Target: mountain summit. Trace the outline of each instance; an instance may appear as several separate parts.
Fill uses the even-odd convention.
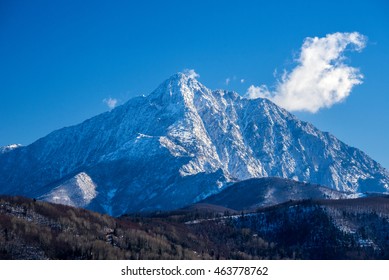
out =
[[[261,177],[280,177],[323,185],[336,190],[356,193],[368,191],[385,192],[389,191],[389,175],[387,171],[361,151],[348,146],[330,134],[319,130],[310,124],[299,120],[293,115],[266,99],[249,100],[234,92],[221,90],[211,91],[195,79],[179,72],[166,80],[150,95],[130,99],[127,103],[112,110],[87,120],[80,124],[55,131],[28,146],[23,146],[0,153],[0,193],[23,195],[71,205],[79,206],[115,215],[119,215],[128,212],[173,209],[195,202],[219,192],[232,182]]]

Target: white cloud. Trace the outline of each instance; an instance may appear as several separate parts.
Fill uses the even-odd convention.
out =
[[[118,100],[114,98],[108,97],[110,98],[107,98],[103,99],[103,102],[107,105],[110,110],[111,110],[116,107]]]
[[[339,33],[329,34],[325,37],[321,38],[316,37],[312,38],[306,38],[301,49],[300,55],[296,61],[297,65],[292,71],[288,72],[285,71],[273,92],[269,92],[266,86],[255,87],[251,85],[245,95],[249,98],[265,97],[288,110],[293,111],[308,111],[314,113],[323,108],[328,108],[337,103],[344,101],[349,95],[354,86],[362,83],[363,76],[357,68],[351,67],[345,64],[344,51],[348,49],[360,51],[365,47],[366,41],[366,37],[357,32],[351,33]]]
[[[228,86],[231,80],[230,78],[226,78],[225,82],[227,86]]]
[[[245,79],[241,79],[240,82],[243,83],[245,82]]]
[[[248,89],[246,93],[245,97],[249,99],[266,98],[270,99],[271,98],[271,94],[266,85],[257,86],[251,85]]]
[[[196,73],[194,69],[184,69],[183,73],[189,77],[190,78],[195,79],[200,77],[201,76],[197,73]]]

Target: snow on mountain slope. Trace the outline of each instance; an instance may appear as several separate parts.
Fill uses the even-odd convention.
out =
[[[310,124],[300,121],[290,113],[265,99],[248,100],[233,92],[219,90],[211,91],[196,80],[179,72],[164,82],[149,96],[132,98],[125,104],[88,120],[78,125],[57,130],[31,144],[0,155],[0,189],[2,193],[16,194],[39,197],[49,193],[65,180],[83,172],[89,175],[96,186],[97,196],[88,204],[87,208],[116,215],[128,212],[178,208],[218,192],[229,182],[268,176],[281,177],[323,185],[340,191],[359,192],[369,191],[386,192],[389,188],[389,173],[377,163],[359,150],[348,146],[330,134],[320,131]]]
[[[8,152],[18,148],[22,146],[21,144],[10,144],[12,145],[8,145],[6,146],[0,147],[0,154]]]
[[[96,186],[92,179],[85,173],[81,172],[72,178],[66,181],[57,187],[53,189],[48,193],[38,198],[49,202],[62,204],[72,206],[85,207],[95,198],[97,194],[96,190]]]

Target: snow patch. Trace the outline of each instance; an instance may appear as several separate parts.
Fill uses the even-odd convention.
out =
[[[54,189],[50,192],[40,197],[40,199],[50,202],[54,203],[61,204],[78,207],[86,207],[97,195],[96,186],[92,179],[85,172],[81,172],[72,178],[66,181]]]
[[[174,157],[178,157],[189,156],[188,152],[181,146],[176,144],[169,139],[169,138],[163,136],[159,138],[159,143],[160,141],[161,146],[169,150],[170,154],[174,156]]]
[[[20,144],[10,144],[12,145],[8,145],[6,146],[0,147],[0,154],[3,153],[9,152],[18,148],[22,147],[22,145]]]

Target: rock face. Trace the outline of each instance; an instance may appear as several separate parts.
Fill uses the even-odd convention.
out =
[[[323,185],[336,190],[356,193],[367,191],[386,192],[389,188],[389,175],[387,171],[361,151],[348,146],[328,133],[320,131],[310,124],[299,120],[293,115],[266,99],[249,100],[233,92],[219,90],[211,91],[196,80],[179,72],[164,82],[148,96],[134,98],[113,110],[94,117],[78,125],[57,130],[27,146],[0,153],[0,192],[53,200],[56,196],[59,202],[65,190],[76,189],[78,199],[71,199],[75,205],[115,215],[130,212],[177,208],[202,199],[223,189],[231,182],[260,177],[281,177]],[[94,195],[87,199],[81,199],[83,187],[73,182],[80,174],[87,176],[93,184]]]

